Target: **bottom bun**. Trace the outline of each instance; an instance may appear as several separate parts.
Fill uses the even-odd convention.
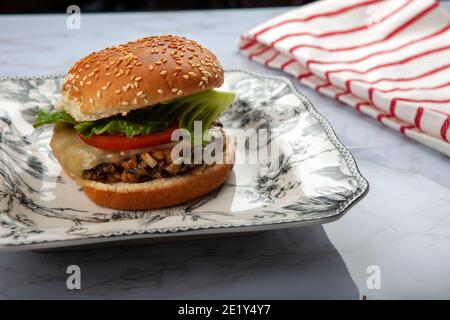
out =
[[[115,209],[126,210],[140,210],[155,209],[173,206],[181,204],[207,194],[219,187],[224,183],[233,167],[234,161],[234,148],[232,143],[228,143],[225,148],[223,164],[215,164],[177,176],[156,179],[151,181],[140,183],[118,183],[108,184],[100,182],[83,180],[83,190],[89,198],[98,205]]]

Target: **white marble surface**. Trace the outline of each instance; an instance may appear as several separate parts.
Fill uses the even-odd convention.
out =
[[[299,87],[313,102],[318,110],[330,120],[340,138],[351,150],[371,187],[368,196],[339,221],[323,226],[269,232],[238,238],[216,239],[157,245],[47,254],[30,252],[0,253],[0,298],[123,298],[127,299],[158,298],[342,298],[360,299],[364,294],[368,299],[387,298],[450,298],[450,173],[449,158],[411,141],[342,105],[303,87]],[[92,15],[82,15],[81,30],[66,30],[65,15],[0,16],[0,75],[35,75],[65,71],[77,58],[99,48],[147,35],[167,33],[183,35],[197,40],[218,54],[225,67],[241,67],[261,72],[276,73],[265,69],[239,55],[236,49],[239,33],[287,9],[267,9],[165,13],[139,13]],[[77,263],[82,269],[82,291],[66,290],[66,266]],[[381,270],[381,290],[369,290],[366,285],[368,265],[378,265]]]

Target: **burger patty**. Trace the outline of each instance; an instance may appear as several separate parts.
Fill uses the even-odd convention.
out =
[[[149,181],[155,179],[179,175],[200,167],[205,166],[205,164],[178,164],[172,163],[171,152],[173,148],[166,148],[168,149],[150,151],[135,155],[130,158],[124,160],[120,163],[102,163],[89,170],[83,170],[82,178],[86,180],[91,180],[106,183],[115,183],[119,182],[134,183]],[[221,128],[224,126],[216,119],[212,126]]]
[[[132,183],[143,182],[155,179],[172,176],[179,175],[201,166],[203,164],[176,164],[172,162],[170,154],[172,149],[158,150],[135,155],[119,163],[102,163],[93,168],[88,170],[84,170],[82,177],[83,179],[97,181],[105,183],[112,183],[123,182]]]

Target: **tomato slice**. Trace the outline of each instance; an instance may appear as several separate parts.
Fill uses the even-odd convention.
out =
[[[87,144],[95,147],[101,149],[115,151],[139,149],[153,146],[170,142],[171,140],[171,135],[174,130],[178,128],[178,124],[174,124],[174,125],[162,131],[156,132],[148,135],[144,135],[136,136],[130,138],[122,135],[115,135],[109,134],[93,135],[89,138],[79,134],[80,139]]]

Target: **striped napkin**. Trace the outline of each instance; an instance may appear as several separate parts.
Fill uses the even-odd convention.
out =
[[[324,94],[334,98],[377,120],[384,125],[449,156],[450,150],[450,15],[433,0],[322,0],[274,18],[242,35],[240,43],[240,51],[249,58],[272,68],[279,69],[294,76],[302,83]]]

